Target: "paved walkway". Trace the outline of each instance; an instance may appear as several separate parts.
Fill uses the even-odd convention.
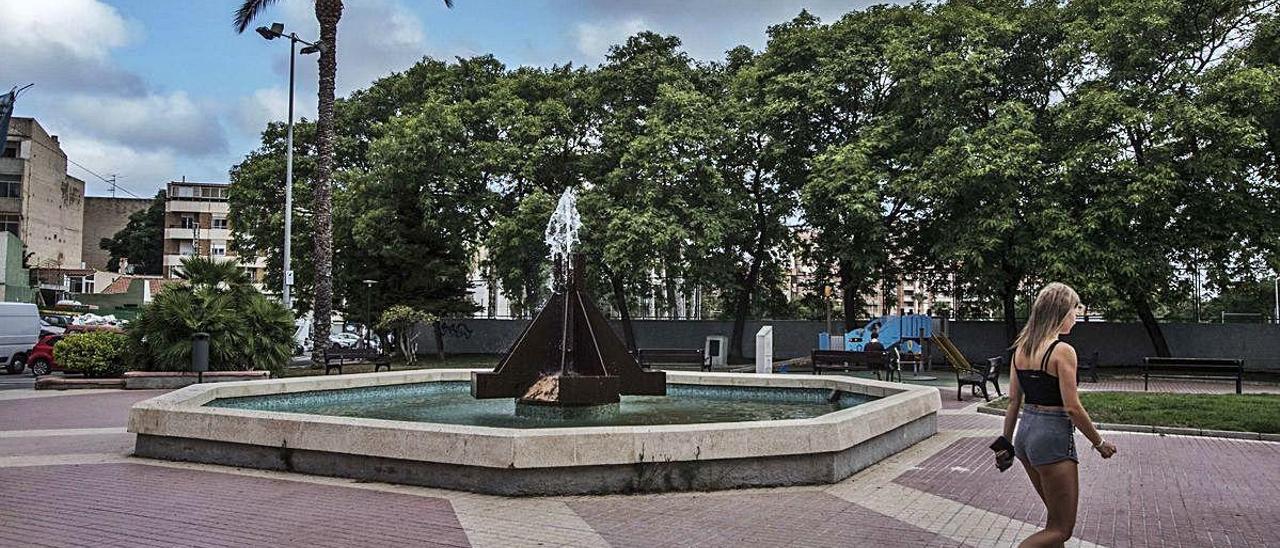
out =
[[[939,434],[840,483],[828,486],[639,496],[511,498],[282,473],[131,458],[133,436],[124,431],[128,405],[157,393],[107,391],[48,393],[6,391],[0,398],[0,546],[816,546],[1010,546],[1039,528],[1045,517],[1027,480],[1017,467],[1003,474],[994,469],[986,445],[999,428],[1000,418],[974,413],[979,398],[948,404],[939,417]],[[1077,536],[1068,546],[1280,546],[1280,443],[1124,433],[1107,434],[1121,449],[1116,458],[1104,462],[1089,450],[1081,454],[1082,504]],[[1195,390],[1230,392],[1230,386],[1195,383]],[[944,402],[956,400],[954,389],[942,389]]]

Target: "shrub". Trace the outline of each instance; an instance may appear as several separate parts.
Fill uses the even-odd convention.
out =
[[[153,371],[190,371],[192,334],[202,332],[210,334],[209,367],[213,371],[263,369],[279,376],[292,354],[294,327],[292,313],[279,303],[268,299],[252,287],[233,263],[215,263],[206,259],[185,259],[182,265],[188,277],[184,283],[168,286],[155,295],[151,303],[144,306],[137,319],[129,325],[127,333],[141,351],[132,365],[133,369]]]
[[[68,371],[79,372],[89,377],[114,377],[122,375],[125,370],[125,360],[129,343],[128,337],[119,333],[101,331],[84,333],[65,337],[54,346],[56,362]]]

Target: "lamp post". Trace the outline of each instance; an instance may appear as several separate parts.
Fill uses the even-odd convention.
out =
[[[293,280],[293,273],[291,269],[291,232],[292,210],[293,162],[294,96],[296,44],[300,42],[306,45],[301,51],[302,55],[320,52],[323,48],[318,42],[314,43],[299,39],[295,33],[284,34],[284,24],[276,22],[269,27],[258,27],[255,31],[268,41],[278,38],[288,38],[290,43],[289,93],[288,108],[286,172],[285,193],[283,263],[282,272],[282,301],[286,308],[292,308],[291,287]]]
[[[371,302],[372,286],[378,282],[375,280],[367,279],[362,281],[366,286],[366,321],[365,330],[366,348],[368,345],[368,337],[371,333],[373,321],[371,314]]]

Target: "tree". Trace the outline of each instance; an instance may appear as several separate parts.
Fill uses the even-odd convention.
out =
[[[400,352],[407,363],[412,364],[416,362],[419,326],[425,323],[438,323],[438,319],[431,314],[403,305],[395,305],[386,309],[382,314],[377,324],[379,330],[391,333]],[[439,339],[439,331],[435,334]]]
[[[283,286],[283,261],[281,240],[284,233],[283,212],[286,159],[286,124],[272,121],[263,131],[261,147],[251,152],[238,164],[231,168],[228,221],[235,234],[231,246],[238,256],[257,256],[266,258],[265,287],[273,290]],[[293,306],[299,312],[311,311],[315,268],[310,244],[313,232],[311,208],[296,203],[292,221],[291,262],[295,277],[292,290]],[[294,196],[306,196],[312,191],[315,160],[315,124],[302,119],[294,128],[294,145],[295,149],[293,191]]]
[[[127,225],[111,237],[101,239],[99,246],[110,253],[110,258],[106,266],[108,271],[118,271],[120,259],[127,258],[133,273],[145,275],[160,275],[163,271],[163,253],[165,206],[165,191],[160,190],[146,209],[136,211],[130,215]]]
[[[320,45],[318,99],[318,114],[316,124],[316,146],[317,150],[313,194],[313,230],[315,283],[314,290],[313,353],[318,355],[327,344],[327,338],[322,335],[329,332],[332,306],[332,262],[333,256],[332,239],[331,180],[333,168],[335,133],[334,128],[335,89],[337,62],[337,31],[344,7],[342,0],[313,0],[315,14],[320,27]],[[235,15],[234,25],[238,33],[243,33],[257,16],[277,0],[244,0]],[[446,7],[452,7],[452,0],[444,0]]]
[[[1071,39],[1086,53],[1081,86],[1064,101],[1063,134],[1073,137],[1073,146],[1063,164],[1072,217],[1085,233],[1082,258],[1106,284],[1107,297],[1138,316],[1157,355],[1167,356],[1170,348],[1157,319],[1158,304],[1172,294],[1185,294],[1187,283],[1178,265],[1221,265],[1227,268],[1248,263],[1257,254],[1240,252],[1241,243],[1266,243],[1258,228],[1272,225],[1258,207],[1274,204],[1275,184],[1257,176],[1257,157],[1263,134],[1253,116],[1232,116],[1232,108],[1213,99],[1213,90],[1232,80],[1236,65],[1223,62],[1255,32],[1275,6],[1272,2],[1244,0],[1142,3],[1096,0],[1072,3]]]

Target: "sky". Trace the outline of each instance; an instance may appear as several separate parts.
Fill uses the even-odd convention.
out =
[[[149,197],[171,180],[227,181],[229,169],[258,145],[260,132],[269,121],[286,119],[288,91],[288,41],[266,41],[252,31],[236,35],[231,18],[239,2],[229,0],[0,0],[0,88],[35,83],[16,103],[15,116],[35,117],[49,133],[56,134],[70,160],[69,173],[86,181],[88,196],[109,196],[109,185],[98,177],[116,177],[122,195]],[[492,54],[508,66],[599,65],[610,46],[643,29],[680,37],[688,54],[702,60],[721,59],[724,52],[742,43],[757,50],[764,47],[767,26],[789,20],[805,8],[827,22],[876,2],[843,0],[455,0],[453,9],[444,8],[443,0],[347,0],[338,35],[338,95],[343,96],[393,72],[406,69],[424,56],[446,59]],[[315,39],[319,32],[310,0],[279,0],[254,25],[280,22],[304,39]],[[299,116],[315,118],[316,63],[314,56],[298,56],[296,110]]]

